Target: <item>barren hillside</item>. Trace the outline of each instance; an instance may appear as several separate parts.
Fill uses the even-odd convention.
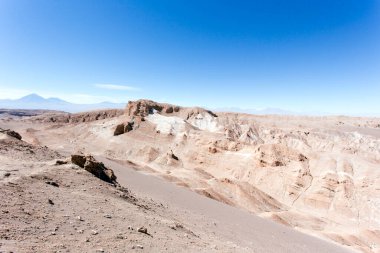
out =
[[[144,100],[129,103],[123,115],[117,113],[105,114],[101,117],[92,117],[85,114],[77,114],[74,120],[51,120],[54,116],[39,116],[21,120],[9,120],[0,122],[3,128],[10,128],[20,132],[26,142],[37,145],[45,145],[51,149],[67,154],[80,150],[97,156],[113,166],[131,166],[140,173],[159,177],[208,197],[277,222],[294,229],[365,252],[377,252],[380,248],[379,172],[380,158],[380,119],[372,118],[277,116],[259,116],[229,113],[215,113],[199,108],[186,108]],[[231,238],[234,245],[220,245],[227,251],[234,251],[243,244]],[[118,176],[119,181],[128,180],[122,176]],[[175,202],[171,199],[165,199],[170,203]],[[190,252],[196,248],[187,248]]]

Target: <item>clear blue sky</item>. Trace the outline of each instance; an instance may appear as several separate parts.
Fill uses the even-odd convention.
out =
[[[225,107],[255,108],[274,107],[296,111],[314,111],[356,113],[380,113],[380,1],[354,0],[279,0],[245,1],[201,0],[181,1],[155,0],[149,1],[43,0],[0,0],[0,98],[15,98],[33,92],[46,96],[55,96],[74,102],[98,102],[104,100],[119,102],[139,98],[147,98],[185,105],[198,105],[212,108]]]

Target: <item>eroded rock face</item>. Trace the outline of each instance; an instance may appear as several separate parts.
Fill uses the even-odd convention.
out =
[[[150,114],[157,112],[161,114],[168,114],[169,117],[171,113],[182,118],[185,120],[188,120],[197,116],[201,114],[208,115],[212,117],[218,117],[215,113],[205,109],[197,107],[182,107],[170,104],[164,103],[159,103],[154,101],[142,99],[135,101],[129,101],[125,110],[125,115],[131,117],[140,118],[142,119]]]
[[[218,150],[229,151],[238,151],[244,146],[239,142],[237,142],[226,139],[222,139],[214,141],[210,144],[209,149],[210,153],[217,153]]]
[[[261,167],[266,167],[270,166],[275,167],[285,166],[289,164],[293,161],[305,162],[309,159],[304,155],[300,153],[293,149],[281,144],[264,144],[259,146],[257,150],[257,157],[259,161]]]
[[[32,117],[31,120],[34,121],[48,123],[52,123],[50,122],[57,123],[77,123],[90,122],[111,118],[117,117],[123,114],[123,110],[119,109],[110,109],[106,110],[100,110],[87,112],[75,113],[74,114],[68,113],[56,113],[44,114]]]
[[[157,133],[163,133],[171,135],[175,135],[179,132],[184,132],[190,128],[198,128],[201,130],[207,130],[213,132],[218,132],[223,130],[223,127],[218,124],[217,119],[217,115],[210,111],[196,107],[181,107],[169,104],[156,102],[149,100],[143,100],[129,101],[125,110],[125,115],[128,121],[118,125],[115,129],[114,135],[119,135],[136,129],[143,125],[144,120],[156,126]],[[166,129],[163,132],[162,129]]]
[[[243,143],[252,144],[256,144],[263,143],[257,131],[254,127],[247,124],[239,124],[235,123],[229,125],[225,127],[225,134],[227,138],[233,141],[239,141]]]
[[[124,122],[116,126],[114,133],[115,136],[123,134],[131,131],[138,128],[142,122],[146,120],[145,118],[152,114],[156,113],[163,114],[172,114],[180,112],[181,108],[178,106],[162,103],[155,102],[150,100],[143,99],[135,101],[129,101],[126,107],[124,114],[129,120],[128,122]]]
[[[16,139],[21,140],[22,138],[22,137],[18,132],[8,129],[1,129],[0,127],[0,132],[7,134],[9,136],[16,138]]]
[[[85,156],[82,154],[74,154],[72,155],[71,156],[71,162],[77,165],[82,168],[84,168],[84,165],[86,161],[86,156]]]
[[[118,124],[115,129],[114,134],[114,136],[120,135],[131,131],[135,128],[133,127],[138,127],[136,126],[134,121],[130,121],[130,122]]]
[[[116,177],[112,169],[107,168],[102,162],[98,162],[93,156],[89,155],[77,154],[75,154],[71,156],[71,162],[83,168],[97,177],[102,180],[113,184],[117,184]]]
[[[126,108],[125,112],[127,116],[134,116],[145,117],[154,112],[154,110],[160,112],[169,113],[178,112],[180,109],[180,107],[171,105],[169,104],[159,103],[149,100],[139,100],[135,101],[129,101]]]
[[[118,125],[117,125],[114,132],[114,136],[120,135],[125,133],[124,128],[125,130],[125,125],[126,124],[122,123]]]

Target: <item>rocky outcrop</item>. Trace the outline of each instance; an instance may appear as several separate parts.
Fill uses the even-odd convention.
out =
[[[169,128],[168,131],[157,130],[157,133],[166,132],[172,135],[175,134],[173,129],[182,128],[181,124],[185,123],[189,126],[198,128],[201,130],[208,130],[214,132],[222,130],[222,127],[218,125],[216,119],[217,115],[204,109],[196,107],[192,107],[186,108],[164,103],[160,103],[149,100],[141,99],[143,100],[129,101],[125,110],[125,115],[129,121],[128,123],[123,122],[115,127],[114,135],[118,135],[137,129],[143,121],[148,121],[156,125],[164,125],[163,129]]]
[[[293,149],[281,144],[262,144],[257,149],[256,157],[259,162],[259,167],[275,167],[286,166],[292,162],[307,162],[308,158],[304,155],[300,153]]]
[[[86,156],[82,154],[73,154],[75,155],[71,155],[71,161],[72,163],[77,165],[82,168],[84,168],[84,166],[86,162]]]
[[[123,114],[123,110],[119,109],[111,109],[107,110],[102,110],[94,111],[79,113],[72,114],[68,113],[56,113],[44,114],[36,116],[31,118],[32,121],[48,122],[61,123],[76,123],[91,122],[104,119],[117,117]]]
[[[191,129],[198,130],[204,130],[217,133],[223,131],[223,126],[218,123],[217,115],[212,112],[202,108],[196,107],[182,107],[164,103],[159,103],[149,100],[139,100],[135,101],[129,101],[125,110],[125,115],[130,121],[136,123],[133,125],[124,123],[116,126],[114,135],[119,135],[125,133],[125,132],[137,129],[144,120],[156,126],[156,133],[163,133],[173,136]],[[122,130],[126,127],[128,127],[127,131]]]
[[[9,129],[4,129],[0,128],[0,132],[17,139],[20,140],[22,139],[22,137],[19,133]]]
[[[126,108],[125,113],[128,116],[134,116],[145,117],[154,112],[154,111],[166,113],[171,114],[169,113],[179,112],[180,108],[179,106],[176,106],[168,104],[163,103],[159,103],[149,100],[142,99],[142,100],[133,101],[129,101]]]
[[[156,159],[158,160],[156,160],[158,164],[165,165],[172,167],[179,167],[183,165],[181,160],[177,155],[176,156],[172,150],[169,150],[166,154],[162,154],[161,156]]]
[[[170,104],[164,103],[160,103],[150,100],[142,99],[135,101],[129,101],[125,110],[125,114],[126,116],[143,118],[155,112],[162,114],[173,114],[182,118],[185,120],[188,120],[195,117],[200,114],[208,114],[212,117],[218,117],[215,113],[205,109],[197,107],[182,107]]]
[[[71,115],[69,122],[73,123],[82,122],[90,122],[94,121],[99,120],[116,117],[122,115],[122,110],[114,109],[109,109],[111,110],[96,111],[85,113],[79,113]]]
[[[263,143],[263,141],[259,136],[258,131],[252,126],[245,124],[239,124],[235,123],[229,125],[225,127],[225,134],[227,138],[233,141],[238,141],[242,143],[250,144],[254,144],[255,145],[261,143]]]
[[[219,117],[215,113],[209,110],[204,109],[199,107],[195,107],[191,108],[186,108],[184,117],[188,120],[202,114],[206,115],[210,115],[211,117],[215,118]]]
[[[75,155],[71,155],[71,162],[75,164],[82,168],[91,173],[100,179],[109,183],[116,184],[117,184],[116,177],[112,169],[107,168],[102,162],[98,162],[93,156],[89,155],[77,154],[73,154]]]
[[[219,139],[221,140],[216,140],[212,142],[208,148],[210,153],[216,153],[219,151],[217,150],[230,151],[238,151],[243,147],[241,143],[239,142],[232,141],[227,139]]]
[[[124,123],[120,123],[122,124],[117,125],[114,131],[114,136],[120,135],[125,133],[125,125]]]
[[[114,136],[120,135],[131,131],[135,128],[133,127],[137,127],[137,123],[135,126],[135,121],[131,121],[126,123],[122,123],[118,125],[117,125],[114,131]]]

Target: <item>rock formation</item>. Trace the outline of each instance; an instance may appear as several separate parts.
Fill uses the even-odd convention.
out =
[[[22,139],[22,137],[18,132],[8,129],[4,129],[0,128],[0,133],[5,133],[7,135],[17,139],[20,140]]]
[[[163,103],[159,103],[149,100],[139,100],[135,101],[129,101],[125,110],[126,115],[130,116],[134,116],[145,117],[154,112],[154,110],[160,112],[169,114],[175,112],[179,112],[180,108],[179,106],[176,106],[168,104]]]
[[[113,184],[117,184],[116,179],[116,177],[114,173],[111,169],[105,167],[103,163],[102,162],[98,162],[93,156],[89,155],[78,154],[75,154],[71,155],[71,162],[75,164],[96,176],[97,177],[102,180]]]
[[[123,114],[123,110],[119,109],[110,109],[106,110],[98,110],[89,112],[73,113],[74,114],[68,113],[51,113],[40,115],[30,118],[30,120],[35,121],[49,123],[47,122],[62,123],[76,123],[91,122],[99,120],[112,118],[117,117]]]
[[[135,124],[135,120],[134,122],[133,120],[126,123],[121,123],[117,125],[114,131],[114,136],[120,135],[131,131],[139,125]]]

